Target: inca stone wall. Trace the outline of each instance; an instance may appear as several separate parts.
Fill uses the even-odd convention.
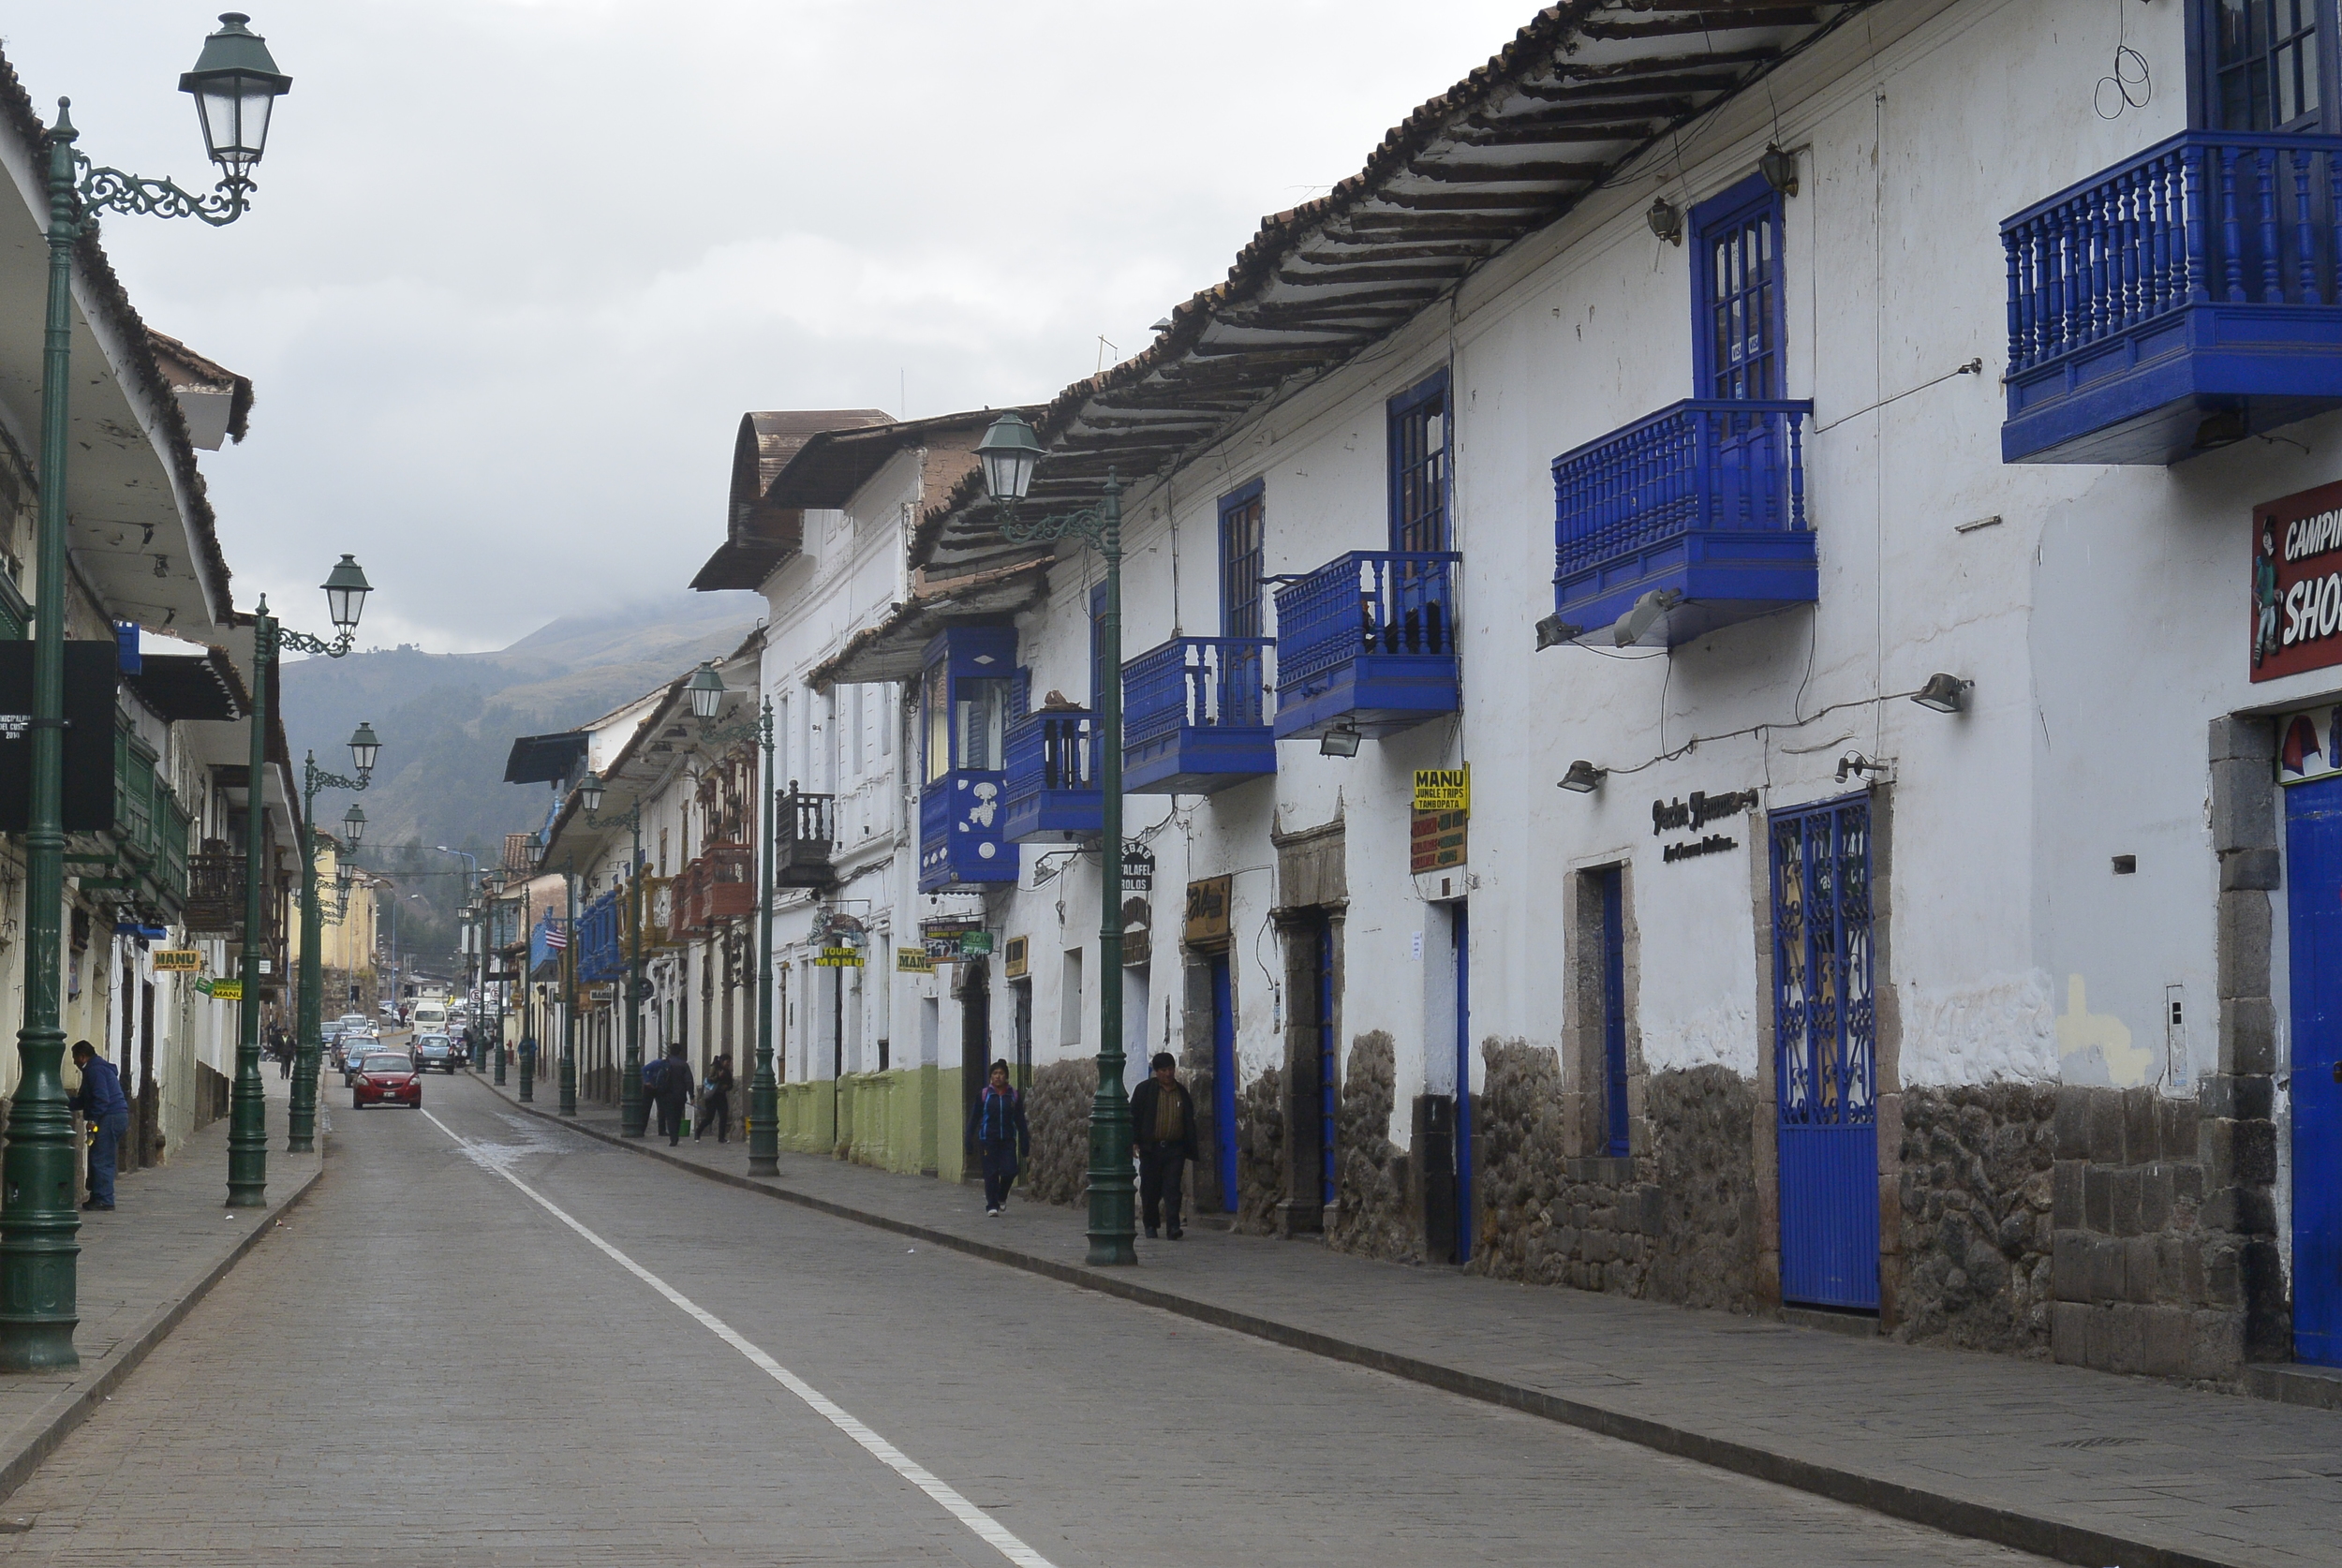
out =
[[[1283,1152],[1285,1126],[1282,1071],[1272,1067],[1246,1086],[1237,1099],[1237,1133],[1238,1155],[1238,1206],[1235,1228],[1248,1234],[1273,1235],[1277,1228],[1277,1207],[1283,1195]]]
[[[1899,1176],[1903,1275],[1898,1339],[2038,1357],[2049,1354],[2052,1321],[2053,1174],[2058,1092],[2054,1087],[2008,1083],[1942,1088],[1906,1088],[1902,1095],[1903,1135]]]
[[[1390,1034],[1378,1030],[1359,1036],[1353,1045],[1342,1078],[1337,1115],[1336,1159],[1337,1211],[1329,1222],[1327,1242],[1342,1250],[1378,1258],[1413,1261],[1418,1256],[1416,1221],[1409,1211],[1407,1155],[1388,1140],[1388,1129],[1395,1103],[1395,1044]]]
[[[1757,1214],[1750,1154],[1754,1088],[1722,1066],[1655,1074],[1648,1082],[1641,1150],[1631,1158],[1569,1157],[1564,1152],[1565,1102],[1556,1051],[1493,1040],[1485,1046],[1486,1088],[1475,1103],[1474,1134],[1480,1228],[1472,1269],[1500,1277],[1742,1311],[1754,1309]]]
[[[1017,1184],[1020,1193],[1030,1200],[1059,1204],[1074,1204],[1086,1193],[1089,1161],[1089,1117],[1099,1081],[1094,1060],[1076,1058],[1036,1067],[1025,1104],[1031,1138],[1030,1156]]]

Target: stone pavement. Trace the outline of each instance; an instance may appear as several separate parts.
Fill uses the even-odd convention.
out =
[[[283,1153],[289,1085],[263,1064],[270,1139],[265,1206],[259,1209],[225,1207],[229,1119],[224,1117],[184,1139],[166,1164],[118,1176],[116,1210],[81,1215],[76,1344],[82,1364],[72,1370],[0,1377],[0,1499],[18,1488],[59,1442],[93,1412],[247,1250],[280,1225],[280,1217],[318,1181],[321,1158]]]
[[[885,1174],[814,1156],[783,1154],[778,1181],[748,1178],[745,1145],[687,1142],[674,1150],[656,1137],[625,1146],[731,1184],[1249,1334],[1889,1514],[2092,1568],[2258,1568],[2342,1561],[2342,1415],[2043,1363],[1921,1348],[1558,1288],[1525,1286],[1350,1257],[1312,1242],[1281,1242],[1196,1227],[1179,1243],[1144,1241],[1137,1270],[1089,1269],[1078,1209],[1015,1204],[1001,1220],[986,1220],[977,1189]],[[587,1104],[573,1125],[616,1143],[615,1112]],[[554,1093],[541,1085],[531,1111],[553,1117]]]

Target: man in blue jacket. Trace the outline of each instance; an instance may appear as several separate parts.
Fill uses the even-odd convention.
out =
[[[114,1186],[118,1147],[128,1128],[129,1107],[115,1067],[98,1056],[89,1041],[80,1041],[73,1045],[71,1055],[82,1074],[81,1087],[70,1102],[93,1126],[96,1135],[89,1154],[87,1183],[91,1197],[82,1206],[84,1209],[111,1210],[116,1206]]]

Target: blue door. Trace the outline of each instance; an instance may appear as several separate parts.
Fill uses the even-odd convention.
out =
[[[1623,899],[1623,867],[1612,867],[1598,873],[1602,901],[1602,976],[1606,1155],[1623,1159],[1632,1153],[1628,1124]]]
[[[1468,905],[1460,900],[1452,906],[1451,938],[1453,965],[1456,1065],[1455,1135],[1456,1263],[1467,1263],[1474,1254],[1474,1162],[1471,1087],[1471,1033],[1469,1018],[1469,930]]]
[[[1770,820],[1782,1296],[1786,1302],[1875,1311],[1879,1302],[1879,1180],[1876,1139],[1869,798],[1860,794],[1773,815]]]
[[[1330,923],[1321,916],[1312,925],[1319,1114],[1319,1170],[1322,1206],[1332,1206],[1336,1196],[1336,1145],[1338,1110],[1337,1057],[1334,1013],[1333,946]]]
[[[1238,1210],[1238,1178],[1237,1132],[1237,1070],[1235,1051],[1235,1025],[1230,961],[1224,954],[1209,959],[1213,1034],[1213,1105],[1215,1155],[1223,1209],[1231,1214]]]
[[[2292,1216],[2294,1355],[2299,1361],[2342,1367],[2342,778],[2295,786],[2286,791],[2288,896],[2291,1003]]]

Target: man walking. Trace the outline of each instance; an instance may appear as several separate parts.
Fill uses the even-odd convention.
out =
[[[991,1064],[987,1083],[971,1110],[966,1135],[978,1146],[984,1178],[987,1217],[998,1217],[1004,1208],[1008,1191],[1019,1169],[1020,1157],[1030,1155],[1030,1131],[1021,1097],[1010,1085],[1010,1071],[1005,1059]]]
[[[1160,1218],[1171,1240],[1182,1238],[1182,1179],[1184,1163],[1197,1157],[1194,1110],[1188,1089],[1177,1080],[1175,1058],[1167,1052],[1155,1055],[1151,1062],[1152,1075],[1132,1094],[1130,1109],[1140,1166],[1142,1213],[1147,1236],[1157,1237]]]
[[[681,1127],[692,1093],[693,1074],[682,1045],[673,1045],[660,1067],[657,1081],[652,1087],[659,1120],[659,1132],[666,1136],[671,1146],[678,1145]]]
[[[116,1207],[114,1188],[118,1147],[128,1128],[128,1105],[115,1067],[98,1056],[89,1042],[81,1040],[72,1046],[72,1057],[82,1074],[81,1087],[71,1102],[72,1108],[81,1112],[96,1131],[89,1155],[87,1183],[90,1195],[81,1207],[90,1210],[111,1210]]]

